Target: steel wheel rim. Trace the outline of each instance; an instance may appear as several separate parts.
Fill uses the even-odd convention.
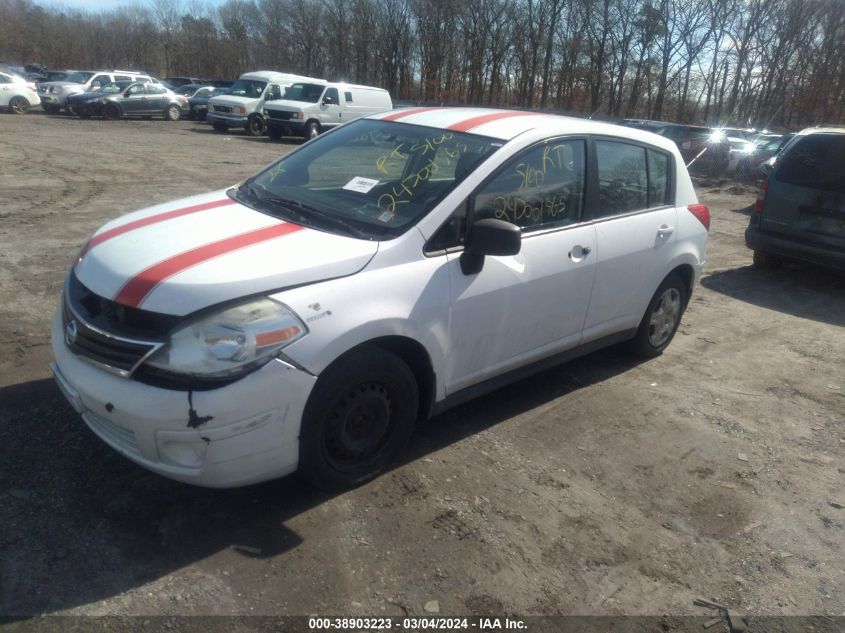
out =
[[[311,125],[309,128],[309,139],[317,138],[318,134],[318,130],[315,125]]]
[[[250,125],[252,131],[257,135],[263,132],[263,124],[258,118],[254,118]]]
[[[19,114],[24,114],[28,109],[27,104],[21,99],[13,99],[10,106],[14,113]]]
[[[337,470],[350,470],[370,462],[378,456],[390,437],[393,426],[391,420],[393,409],[388,389],[382,383],[370,382],[358,385],[345,394],[336,404],[330,413],[323,437],[323,449],[327,459]]]
[[[179,117],[179,112],[177,107],[175,106],[171,106],[168,110],[168,115],[170,119],[170,120],[174,121],[178,119]]]
[[[655,347],[659,347],[666,343],[673,333],[677,324],[680,313],[681,303],[681,295],[677,288],[669,288],[664,291],[656,302],[649,321],[648,333],[649,343]]]

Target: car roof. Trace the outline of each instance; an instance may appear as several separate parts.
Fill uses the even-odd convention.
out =
[[[809,128],[799,131],[797,135],[822,134],[845,134],[845,127],[841,126],[822,126],[818,127]]]
[[[561,134],[605,134],[644,142],[671,150],[676,146],[672,141],[658,135],[639,129],[591,120],[539,112],[481,108],[445,107],[420,107],[394,110],[373,115],[366,118],[426,126],[451,131],[468,132],[507,141],[526,132],[541,129],[549,136]]]

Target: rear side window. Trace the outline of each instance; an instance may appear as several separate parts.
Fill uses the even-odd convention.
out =
[[[563,226],[578,221],[582,213],[585,185],[585,142],[580,140],[550,142],[526,151],[513,160],[477,193],[475,200],[475,219],[493,218],[507,221],[519,226],[525,231]]]
[[[651,208],[670,204],[669,195],[669,155],[659,151],[648,149],[647,154],[648,178],[648,207]]]
[[[642,147],[620,142],[606,141],[595,141],[598,167],[600,216],[614,215],[648,208],[648,187],[646,149]]]
[[[348,104],[349,103],[353,102],[353,96],[351,92],[347,91],[343,94],[345,94],[345,100]]]
[[[813,134],[801,139],[792,145],[779,161],[775,178],[781,182],[825,190],[845,192],[845,135],[831,134]]]
[[[115,75],[115,81],[130,81],[132,78],[130,76],[120,75]]]

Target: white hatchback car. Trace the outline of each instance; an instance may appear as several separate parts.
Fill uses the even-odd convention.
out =
[[[30,108],[39,104],[40,100],[34,84],[16,74],[9,72],[0,72],[0,109],[8,111],[15,114],[25,114]]]
[[[52,330],[55,376],[64,394],[95,433],[130,459],[162,475],[209,487],[239,486],[300,471],[321,487],[346,487],[369,479],[385,468],[406,443],[417,421],[519,377],[607,345],[627,341],[639,354],[658,356],[672,339],[702,268],[710,214],[698,201],[675,143],[647,132],[590,121],[528,112],[459,108],[416,108],[379,114],[344,125],[304,145],[237,186],[129,214],[104,226],[86,244],[69,274]]]

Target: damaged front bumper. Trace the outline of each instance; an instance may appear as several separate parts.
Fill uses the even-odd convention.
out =
[[[61,391],[90,428],[105,442],[133,461],[163,476],[206,487],[236,487],[282,476],[297,470],[299,452],[298,441],[302,414],[316,377],[277,359],[242,379],[215,390],[192,392],[164,389],[147,385],[106,372],[70,352],[64,341],[61,314],[57,312],[52,329],[52,344],[55,360],[51,367]]]

